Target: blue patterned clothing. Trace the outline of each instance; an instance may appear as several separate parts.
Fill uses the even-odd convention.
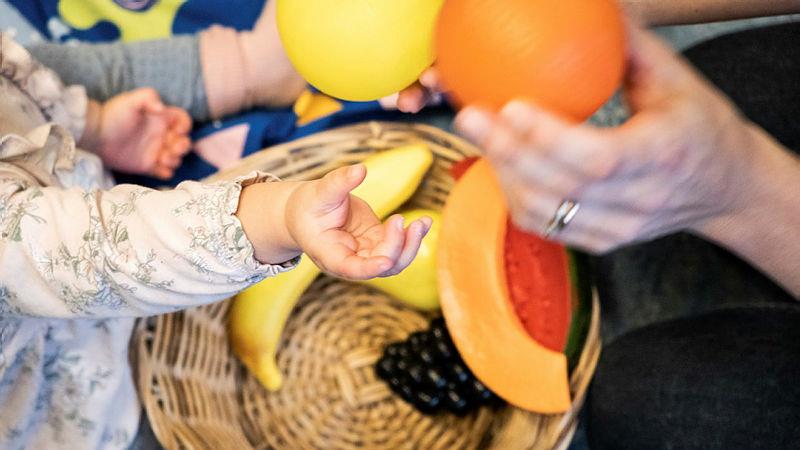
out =
[[[197,33],[215,24],[239,30],[251,30],[266,2],[261,0],[0,0],[0,7],[6,2],[14,8],[21,18],[20,30],[34,28],[41,39],[59,43],[72,42],[128,42],[159,39]],[[193,142],[200,142],[204,139],[235,127],[246,130],[246,135],[237,153],[242,157],[270,146],[336,127],[369,120],[398,120],[404,117],[400,112],[384,110],[378,102],[351,102],[329,99],[339,105],[328,113],[309,119],[292,107],[271,109],[259,108],[217,121],[196,123],[192,136]],[[202,150],[188,154],[172,179],[166,182],[148,177],[117,174],[118,180],[150,186],[174,186],[185,180],[197,180],[212,174],[221,168],[213,159],[206,156]]]

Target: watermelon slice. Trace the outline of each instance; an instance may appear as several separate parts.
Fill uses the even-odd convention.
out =
[[[516,313],[529,335],[538,342],[549,349],[564,352],[568,357],[570,369],[575,366],[587,334],[591,310],[591,282],[589,276],[589,257],[583,254],[519,229],[509,217],[505,242],[505,252],[506,272],[510,298]],[[450,170],[451,175],[458,181],[480,157],[470,157],[454,163]]]

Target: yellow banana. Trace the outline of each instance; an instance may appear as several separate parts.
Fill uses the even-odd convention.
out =
[[[241,292],[232,303],[228,325],[229,338],[234,352],[245,365],[268,390],[275,391],[282,386],[282,376],[277,366],[275,356],[286,321],[299,298],[320,272],[305,254],[296,268],[291,271],[260,282]],[[380,152],[366,158],[363,162],[367,169],[367,176],[363,183],[354,190],[353,194],[366,201],[379,217],[383,219],[409,199],[414,193],[433,162],[433,155],[425,145],[410,145]]]
[[[377,278],[360,282],[361,283],[376,288],[413,307],[423,310],[435,310],[439,308],[439,302],[436,263],[436,250],[441,220],[441,214],[437,211],[425,209],[415,209],[399,213],[405,218],[405,223],[409,223],[422,217],[427,216],[433,219],[433,225],[422,242],[419,250],[415,259],[404,271],[397,275],[384,278]]]

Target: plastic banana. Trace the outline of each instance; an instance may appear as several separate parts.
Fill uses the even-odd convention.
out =
[[[276,354],[285,324],[299,298],[321,271],[304,254],[299,264],[294,270],[260,282],[243,291],[235,298],[231,307],[228,330],[230,341],[235,354],[267,389],[273,391],[281,389],[282,377],[276,362]],[[409,199],[414,193],[433,162],[433,155],[425,145],[410,145],[380,152],[366,158],[363,162],[367,169],[367,175],[363,183],[355,189],[352,193],[367,202],[380,218],[385,218]]]

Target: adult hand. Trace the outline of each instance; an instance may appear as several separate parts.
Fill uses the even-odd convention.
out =
[[[682,229],[699,229],[707,219],[732,213],[746,202],[747,170],[753,160],[754,126],[740,115],[734,105],[681,58],[649,32],[631,26],[629,38],[630,46],[624,92],[633,116],[619,128],[598,128],[585,124],[574,124],[529,103],[511,102],[498,114],[468,106],[457,116],[456,125],[460,131],[483,148],[503,187],[513,219],[525,230],[542,233],[563,201],[568,199],[580,202],[580,209],[569,224],[551,238],[599,254],[628,243],[650,239]]]

